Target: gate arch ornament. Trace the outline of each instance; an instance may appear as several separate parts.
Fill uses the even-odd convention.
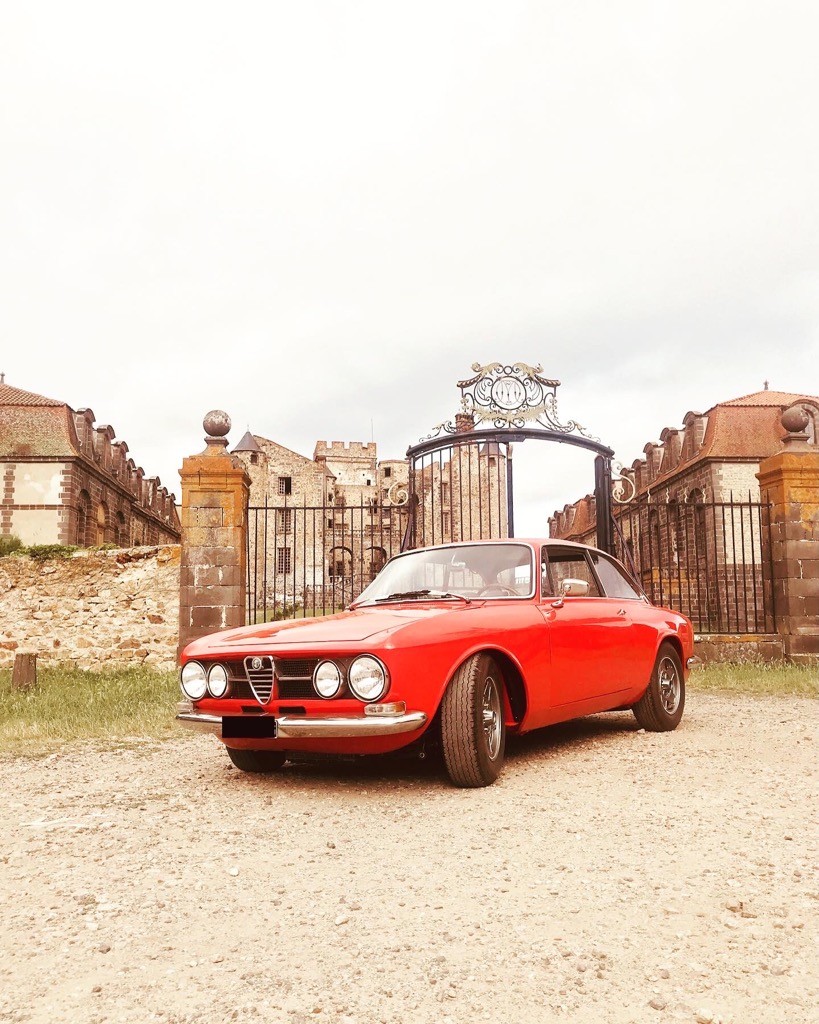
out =
[[[543,368],[522,362],[477,364],[472,365],[473,376],[457,382],[461,393],[460,410],[452,420],[444,421],[408,449],[410,522],[403,547],[418,547],[458,540],[482,539],[493,536],[514,536],[514,518],[512,444],[530,439],[569,444],[591,451],[595,457],[595,492],[598,514],[598,546],[609,552],[613,547],[611,507],[613,451],[574,420],[562,421],[558,413],[557,390],[561,381],[543,376]]]

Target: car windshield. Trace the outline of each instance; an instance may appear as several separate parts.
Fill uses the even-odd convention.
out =
[[[483,543],[414,550],[393,558],[353,604],[357,605],[392,600],[504,598],[531,596],[533,592],[533,555],[530,546],[513,543]]]

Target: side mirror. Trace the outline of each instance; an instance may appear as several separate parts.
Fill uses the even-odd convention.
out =
[[[560,585],[560,596],[555,600],[551,602],[553,608],[559,608],[563,606],[565,597],[570,596],[576,597],[589,595],[590,586],[587,581],[571,578],[564,578]]]
[[[560,589],[562,596],[587,596],[591,587],[588,582],[583,580],[571,578],[565,578],[561,583]]]

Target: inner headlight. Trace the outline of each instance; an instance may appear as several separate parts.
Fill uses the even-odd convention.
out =
[[[323,698],[328,699],[336,696],[341,686],[341,674],[338,668],[333,662],[327,661],[322,661],[316,668],[314,675],[314,687],[317,693]]]
[[[349,682],[350,688],[356,697],[363,701],[369,702],[377,700],[383,695],[387,687],[387,676],[384,668],[376,658],[367,655],[357,658],[352,664],[349,671]]]
[[[224,666],[218,663],[211,666],[207,675],[207,689],[214,698],[221,698],[226,693],[228,686],[228,677],[227,672]]]
[[[195,701],[201,699],[205,694],[207,687],[205,668],[199,663],[195,661],[190,661],[181,669],[180,678],[181,686],[183,691],[188,698]]]

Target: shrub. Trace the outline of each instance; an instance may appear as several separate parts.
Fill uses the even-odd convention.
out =
[[[77,546],[73,545],[46,544],[44,545],[34,545],[27,548],[25,553],[35,560],[44,560],[60,558],[70,558],[76,550],[78,550]]]
[[[23,546],[21,540],[16,535],[4,535],[0,537],[0,557],[4,557],[20,550]]]

